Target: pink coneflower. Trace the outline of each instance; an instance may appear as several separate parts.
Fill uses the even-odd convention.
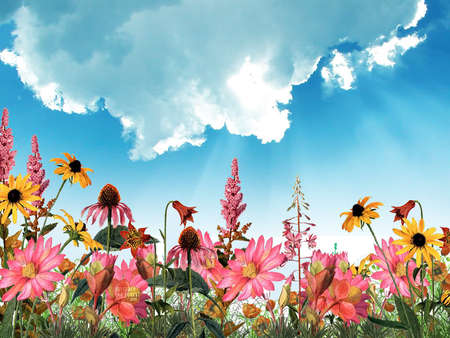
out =
[[[264,289],[274,291],[273,281],[280,281],[285,278],[283,274],[270,271],[281,266],[286,260],[286,256],[280,252],[281,244],[272,248],[273,238],[268,239],[265,245],[264,237],[260,236],[256,245],[255,239],[251,239],[245,252],[240,249],[235,249],[236,260],[230,260],[229,265],[230,269],[225,270],[224,278],[218,284],[218,288],[229,288],[223,298],[224,301],[231,301],[240,293],[238,300],[240,301],[252,297],[262,296]]]
[[[119,215],[120,217],[120,223],[123,224],[125,223],[125,217],[128,218],[129,222],[134,222],[130,208],[124,203],[120,202],[121,198],[119,192],[116,187],[110,184],[106,184],[101,190],[98,198],[98,202],[94,204],[88,206],[83,209],[81,215],[83,215],[86,210],[89,210],[87,216],[86,223],[92,215],[92,220],[91,224],[95,223],[95,222],[100,215],[99,224],[103,225],[108,216],[108,210],[111,209],[112,223],[115,228],[119,223]]]
[[[35,134],[32,138],[32,155],[30,155],[27,164],[27,173],[30,175],[29,180],[35,185],[39,185],[39,189],[32,194],[34,195],[42,197],[43,192],[45,191],[49,184],[49,179],[44,180],[45,176],[45,171],[42,167],[42,162],[41,164],[42,159],[39,152],[38,140]],[[43,204],[43,200],[31,202],[35,206],[40,206]]]
[[[399,289],[401,296],[410,297],[408,280],[406,274],[406,263],[405,259],[408,254],[407,252],[398,255],[395,253],[403,247],[392,243],[394,240],[391,236],[389,239],[389,246],[383,238],[382,243],[382,249],[386,256],[389,265]],[[372,274],[372,278],[376,279],[381,281],[380,287],[383,289],[388,289],[390,294],[398,295],[393,281],[389,273],[383,254],[379,248],[375,246],[376,255],[373,255],[372,259],[377,261],[374,263],[383,270],[382,271],[378,271]],[[408,267],[408,276],[414,287],[414,281],[418,286],[420,283],[420,278],[419,273],[416,277],[416,280],[413,279],[413,272],[416,267],[415,261],[410,260]],[[424,285],[428,285],[428,281],[424,280]]]
[[[216,252],[208,248],[201,244],[200,236],[196,230],[192,227],[186,227],[181,233],[178,242],[179,244],[173,247],[168,253],[167,261],[171,261],[175,256],[176,258],[175,263],[178,264],[184,271],[188,265],[187,257],[188,259],[188,252],[190,249],[191,255],[191,265],[193,268],[197,266],[201,266],[205,261],[206,257],[209,257]]]
[[[205,231],[204,236],[200,230],[197,230],[200,240],[200,245],[207,248],[211,250],[209,253],[205,253],[202,260],[199,260],[200,265],[193,265],[192,269],[199,273],[207,283],[211,287],[210,279],[218,283],[222,278],[223,274],[225,270],[219,261],[216,253],[214,245],[212,242],[208,232]]]
[[[8,128],[9,119],[9,115],[8,111],[5,107],[2,114],[2,119],[0,129],[0,182],[6,182],[8,179],[10,171],[15,164],[14,158],[17,151],[12,151],[13,143],[13,139],[12,130]]]
[[[124,260],[120,267],[116,266],[114,267],[115,275],[113,280],[106,292],[106,298],[107,304],[111,306],[110,311],[116,316],[118,316],[120,321],[124,322],[128,325],[132,322],[139,323],[139,317],[143,318],[147,317],[147,305],[145,301],[151,297],[144,293],[148,286],[147,282],[142,278],[135,267],[136,262],[133,258],[130,262],[129,267]]]
[[[21,300],[42,296],[43,291],[51,291],[55,290],[55,282],[65,279],[63,275],[52,271],[51,270],[60,265],[64,258],[64,254],[59,254],[60,244],[52,248],[52,238],[48,239],[44,244],[44,239],[42,236],[38,238],[36,245],[34,239],[30,240],[25,250],[14,249],[15,260],[8,260],[9,269],[0,269],[0,275],[2,278],[0,281],[0,288],[6,288],[12,285],[12,288],[5,293],[2,298],[4,302],[9,301],[15,297],[20,291],[20,295],[16,299]]]

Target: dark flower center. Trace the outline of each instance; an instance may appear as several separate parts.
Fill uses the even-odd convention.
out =
[[[71,170],[71,172],[76,173],[82,172],[81,171],[81,165],[80,161],[76,160],[72,161],[69,165],[69,166]]]
[[[192,227],[187,227],[181,232],[178,243],[181,247],[182,248],[188,250],[188,249],[192,250],[196,250],[199,249],[200,245],[200,240],[196,230]]]
[[[364,209],[364,207],[359,204],[355,204],[352,208],[352,212],[353,216],[359,217],[362,216]]]
[[[20,201],[22,196],[20,191],[16,189],[11,189],[13,190],[10,190],[7,197],[8,197],[8,201],[12,203],[16,203]]]
[[[426,238],[423,234],[419,233],[415,233],[412,238],[412,243],[413,241],[414,246],[418,247],[422,247],[424,246],[426,242]]]
[[[130,246],[130,247],[134,248],[138,248],[142,246],[143,242],[143,241],[138,231],[136,231],[130,230],[128,233],[127,240],[126,240]]]
[[[120,195],[117,189],[117,188],[110,184],[106,184],[101,190],[98,198],[98,202],[103,206],[113,207],[117,206],[120,201]]]

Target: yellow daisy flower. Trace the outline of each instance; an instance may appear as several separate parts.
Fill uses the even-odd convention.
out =
[[[450,292],[449,290],[445,290],[442,294],[440,299],[442,304],[446,306],[450,306]]]
[[[19,174],[16,179],[11,175],[9,176],[8,185],[0,184],[0,211],[4,211],[0,222],[4,225],[11,211],[12,213],[13,222],[17,223],[17,208],[26,218],[30,217],[27,210],[37,211],[37,208],[30,203],[41,199],[41,197],[32,194],[39,189],[39,185],[33,185],[28,179],[30,175],[23,177]]]
[[[81,187],[84,188],[91,184],[91,181],[87,174],[87,170],[93,172],[93,169],[83,167],[79,160],[76,159],[76,157],[67,153],[62,153],[67,157],[67,161],[61,158],[55,158],[50,160],[54,162],[59,166],[54,170],[54,174],[63,175],[62,179],[65,180],[69,179],[71,183],[80,183]]]
[[[357,200],[359,201],[352,207],[351,211],[341,213],[340,216],[347,215],[347,217],[343,223],[342,228],[349,232],[353,231],[355,226],[360,227],[362,223],[371,224],[371,219],[379,218],[379,214],[375,211],[378,207],[384,205],[380,202],[373,202],[365,205],[370,198],[368,195],[361,200]]]
[[[103,249],[102,244],[92,239],[91,235],[86,231],[86,227],[84,223],[80,220],[76,226],[72,216],[65,211],[66,210],[61,209],[64,213],[67,218],[67,221],[64,217],[57,215],[53,215],[53,217],[64,222],[65,225],[63,229],[64,232],[68,233],[73,240],[73,244],[78,247],[78,241],[81,241],[85,246],[86,250],[92,249],[93,250]]]
[[[407,252],[409,252],[405,259],[406,262],[416,254],[416,263],[419,267],[424,259],[431,268],[431,255],[435,257],[438,261],[440,259],[440,255],[431,245],[442,246],[443,242],[437,240],[442,237],[442,234],[434,234],[436,228],[430,228],[424,231],[424,220],[420,219],[419,226],[414,218],[410,221],[404,218],[405,225],[401,225],[401,229],[393,229],[394,233],[402,237],[403,238],[392,242],[392,243],[404,246],[402,249],[396,252],[397,255]]]

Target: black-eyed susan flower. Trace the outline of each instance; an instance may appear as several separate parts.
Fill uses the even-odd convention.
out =
[[[56,163],[58,166],[54,171],[55,174],[62,175],[62,178],[64,181],[69,179],[72,184],[79,183],[82,188],[84,188],[91,184],[91,181],[87,174],[88,171],[93,171],[92,169],[83,167],[80,161],[76,159],[76,157],[67,153],[62,153],[67,157],[67,161],[61,158],[55,158],[50,160]]]
[[[73,244],[78,247],[79,241],[83,243],[87,251],[90,249],[94,250],[103,249],[102,244],[92,239],[91,235],[87,231],[85,224],[81,221],[75,224],[73,217],[64,210],[62,209],[60,210],[64,213],[67,219],[59,215],[54,215],[53,217],[64,222],[65,226],[64,225],[63,231],[68,234],[73,241]]]
[[[42,199],[38,196],[32,194],[39,189],[39,185],[33,185],[32,182],[28,181],[30,174],[23,177],[19,174],[16,179],[11,175],[9,176],[8,185],[0,184],[0,211],[4,211],[0,222],[4,225],[11,211],[14,224],[17,222],[17,208],[26,218],[30,217],[27,210],[37,211],[37,208],[30,203],[28,203]]]
[[[349,232],[353,231],[355,226],[360,227],[362,223],[371,224],[371,220],[379,217],[379,214],[375,211],[378,207],[384,205],[380,202],[373,202],[366,205],[366,204],[370,197],[367,196],[355,203],[350,211],[341,213],[340,216],[347,215],[347,217],[343,223],[342,228]]]
[[[405,218],[404,221],[406,225],[402,225],[401,229],[393,229],[394,233],[403,238],[391,242],[394,244],[403,245],[402,249],[396,252],[397,255],[407,252],[409,252],[405,259],[406,262],[416,254],[417,266],[421,265],[424,258],[428,265],[431,266],[431,255],[435,257],[438,261],[440,259],[440,255],[431,245],[442,246],[442,242],[438,241],[442,236],[442,234],[435,234],[435,228],[430,228],[424,231],[424,220],[420,219],[419,226],[414,218],[410,221]]]
[[[442,294],[440,300],[442,304],[446,306],[450,306],[450,290],[445,290]]]

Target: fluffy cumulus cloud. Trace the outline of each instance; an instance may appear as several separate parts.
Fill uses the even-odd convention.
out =
[[[56,3],[52,0],[24,1],[22,8],[11,7],[1,20],[15,20],[13,47],[0,53],[0,60],[16,68],[21,79],[47,107],[71,113],[83,113],[88,109],[95,110],[97,101],[102,97],[109,112],[121,121],[125,134],[133,135],[134,145],[130,152],[131,159],[150,159],[169,150],[174,150],[185,144],[198,146],[205,142],[205,128],[220,129],[224,127],[232,134],[257,137],[263,143],[281,140],[290,124],[289,111],[278,106],[290,102],[292,86],[306,82],[318,66],[320,59],[330,53],[330,48],[344,39],[355,42],[366,52],[367,65],[392,65],[396,53],[401,53],[414,46],[414,41],[394,40],[386,45],[381,44],[379,36],[391,36],[398,26],[413,28],[426,12],[422,0],[337,1],[255,0],[241,1],[219,0],[157,0],[151,1],[129,0],[72,0]],[[336,51],[321,73],[325,80],[344,89],[351,89],[355,78],[354,56]]]

